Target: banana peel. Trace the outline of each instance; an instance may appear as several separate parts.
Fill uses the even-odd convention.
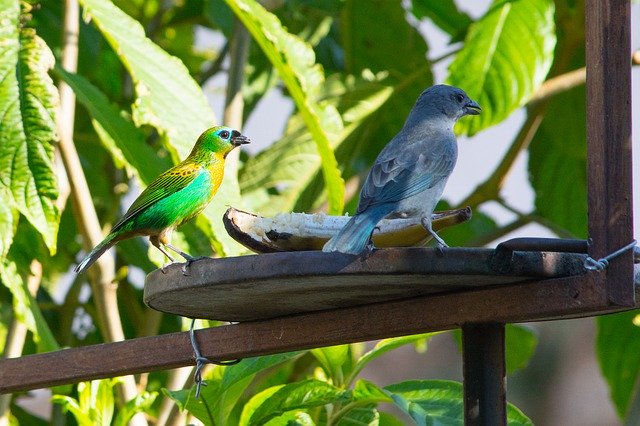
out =
[[[229,208],[223,217],[223,223],[229,235],[241,244],[257,253],[266,253],[294,251],[321,250],[325,243],[341,229],[350,218],[346,216],[331,216],[320,213],[316,214],[294,213],[279,214],[271,218],[257,215],[233,208]],[[404,218],[384,219],[379,222],[372,236],[373,243],[377,248],[390,247],[409,247],[423,245],[432,238],[420,223],[420,218]],[[436,212],[432,214],[432,228],[436,231],[468,221],[472,215],[470,206],[465,208]]]

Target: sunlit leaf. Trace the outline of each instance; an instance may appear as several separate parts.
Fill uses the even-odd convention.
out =
[[[316,407],[340,401],[348,397],[348,392],[340,389],[328,383],[316,380],[307,380],[299,382],[290,383],[281,387],[275,392],[258,407],[256,409],[251,416],[249,425],[261,425],[273,417],[279,416],[289,411]]]
[[[200,134],[206,129],[216,124],[214,115],[203,93],[180,60],[168,54],[146,37],[141,25],[107,0],[82,0],[84,18],[95,23],[111,46],[118,54],[121,60],[131,75],[135,85],[136,100],[133,106],[133,120],[138,125],[148,124],[153,126],[169,138],[172,148],[177,152],[176,158],[184,159],[188,155]],[[240,253],[245,250],[226,233],[221,218],[229,205],[241,205],[236,176],[228,173],[213,202],[205,209],[204,214],[209,220],[216,242],[216,249],[227,255]],[[209,227],[205,226],[203,231],[208,233]]]
[[[168,162],[159,157],[145,142],[143,133],[130,121],[122,115],[122,113],[115,105],[110,102],[104,94],[81,75],[69,73],[57,67],[56,71],[74,91],[79,102],[90,112],[94,126],[103,143],[115,160],[120,162],[129,170],[139,175],[142,181],[147,184],[170,166]]]
[[[320,66],[315,63],[315,55],[310,46],[284,29],[277,18],[253,0],[226,0],[230,7],[247,28],[277,71],[295,103],[307,128],[316,144],[317,151],[322,161],[322,168],[325,185],[328,192],[330,214],[341,214],[344,203],[344,184],[330,143],[342,129],[341,117],[333,106],[317,99],[317,94],[325,79]]]
[[[48,73],[54,62],[53,54],[32,28],[20,28],[20,2],[5,0],[0,3],[0,58],[0,114],[2,121],[0,128],[0,184],[8,189],[13,199],[11,205],[18,209],[41,234],[51,254],[55,254],[59,214],[54,204],[58,191],[53,165],[54,143],[56,139],[55,111],[58,101],[57,91]]]
[[[482,114],[473,120],[464,120],[458,123],[457,129],[463,133],[474,134],[483,129],[503,120],[516,109],[526,103],[532,94],[543,82],[553,61],[556,41],[554,19],[554,2],[550,0],[497,0],[483,17],[471,25],[463,47],[457,54],[449,69],[450,73],[447,79],[447,83],[464,89],[470,97],[478,102],[482,108]]]

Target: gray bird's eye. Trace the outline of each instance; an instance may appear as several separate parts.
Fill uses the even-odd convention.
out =
[[[464,100],[464,95],[460,94],[457,94],[456,98],[459,103],[462,103]]]
[[[229,136],[230,135],[228,131],[224,130],[223,131],[219,133],[219,136],[224,139],[227,139]]]

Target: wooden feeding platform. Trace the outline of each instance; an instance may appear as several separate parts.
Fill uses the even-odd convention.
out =
[[[504,323],[550,320],[614,312],[635,307],[634,267],[631,249],[612,259],[606,269],[586,270],[582,265],[587,255],[594,259],[602,259],[632,242],[631,145],[630,5],[628,0],[586,0],[586,11],[588,219],[588,241],[523,239],[503,243],[496,249],[450,248],[441,253],[427,248],[377,250],[364,257],[319,252],[279,253],[223,259],[206,259],[192,263],[188,276],[182,276],[181,265],[168,266],[166,273],[155,271],[146,278],[145,301],[156,309],[190,317],[211,318],[241,322],[195,332],[203,356],[213,360],[232,360],[261,355],[461,327],[463,331],[463,351],[466,425],[497,425],[506,423],[504,337]],[[193,365],[194,357],[188,333],[176,333],[0,360],[0,394],[81,381]]]
[[[434,296],[508,286],[549,279],[581,275],[586,272],[583,263],[586,256],[572,253],[509,250],[502,245],[497,250],[477,248],[448,248],[442,252],[434,248],[400,248],[376,250],[362,256],[346,255],[339,253],[324,253],[320,251],[274,253],[219,259],[203,259],[191,264],[187,276],[183,274],[181,265],[171,265],[164,271],[156,270],[147,277],[143,299],[148,306],[164,312],[188,317],[236,322],[251,321],[427,296]],[[462,306],[454,312],[439,312],[443,317],[450,318],[449,327],[455,327],[460,321],[458,310],[471,308]],[[586,242],[575,241],[576,251],[586,253]],[[551,250],[557,240],[546,239],[546,243]]]

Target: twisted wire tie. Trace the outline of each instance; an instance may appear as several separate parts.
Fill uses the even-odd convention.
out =
[[[601,271],[608,267],[609,261],[623,253],[635,247],[638,241],[634,240],[627,245],[608,255],[598,260],[593,259],[589,256],[585,259],[584,263],[584,267],[588,270],[597,271]]]
[[[195,338],[194,329],[195,319],[193,319],[191,325],[189,332],[191,343],[194,353],[196,364],[194,375],[194,381],[196,385],[196,390],[195,395],[196,399],[199,399],[201,386],[207,386],[207,382],[202,379],[202,370],[207,363],[225,366],[226,365],[233,365],[238,363],[242,360],[240,359],[225,361],[213,361],[206,357],[202,356],[199,347]]]

